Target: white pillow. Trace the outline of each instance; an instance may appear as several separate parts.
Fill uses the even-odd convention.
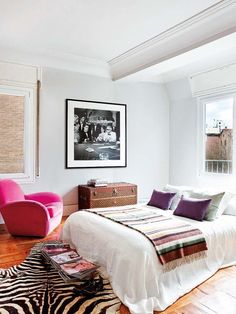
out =
[[[233,197],[229,202],[227,205],[227,207],[225,209],[224,214],[227,215],[231,215],[236,216],[236,197]]]
[[[236,194],[232,192],[225,192],[225,188],[224,190],[221,186],[221,188],[213,187],[215,188],[197,188],[192,191],[195,193],[197,193],[207,195],[212,195],[222,193],[224,192],[224,195],[218,207],[219,207],[218,216],[220,216],[225,210],[228,204],[233,197],[236,197]]]
[[[181,199],[182,196],[188,197],[190,192],[194,191],[193,190],[193,188],[189,186],[176,186],[167,184],[163,189],[164,191],[175,192],[176,194],[172,201],[170,208],[170,210],[175,210],[177,208],[178,204]]]
[[[226,209],[228,205],[231,200],[232,199],[236,197],[236,194],[229,192],[225,192],[225,194],[221,202],[219,208],[220,206],[220,209],[224,215]]]

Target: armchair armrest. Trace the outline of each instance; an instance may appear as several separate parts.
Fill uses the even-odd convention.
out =
[[[9,232],[14,235],[29,235],[42,236],[48,233],[49,227],[50,216],[46,207],[42,204],[38,202],[34,201],[24,200],[26,201],[9,202],[8,204],[4,205],[0,208],[0,211],[7,226]]]
[[[42,204],[36,201],[26,200],[22,201],[10,202],[4,205],[0,208],[0,212],[1,212],[3,216],[3,218],[5,213],[13,215],[20,215],[20,220],[25,219],[27,219],[25,215],[30,216],[37,214],[44,217],[44,219],[49,217],[48,211],[46,207]]]
[[[43,204],[47,204],[57,202],[62,202],[62,198],[57,194],[49,192],[38,192],[40,193],[36,193],[25,195],[25,199],[35,201]]]

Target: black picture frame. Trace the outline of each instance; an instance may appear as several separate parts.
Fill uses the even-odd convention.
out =
[[[96,101],[72,99],[66,99],[66,168],[104,168],[127,167],[127,108],[126,104]]]

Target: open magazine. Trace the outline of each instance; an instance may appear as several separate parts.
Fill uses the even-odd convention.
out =
[[[74,250],[70,248],[70,245],[65,243],[45,243],[42,249],[42,256],[55,267],[58,271],[63,280],[67,281],[75,279],[79,279],[82,280],[91,277],[98,267],[94,264],[86,260]]]

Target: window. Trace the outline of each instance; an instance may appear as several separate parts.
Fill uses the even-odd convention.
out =
[[[203,156],[202,165],[202,172],[210,174],[233,174],[234,164],[234,150],[233,146],[234,128],[234,109],[235,97],[232,95],[219,98],[209,98],[202,101],[201,104],[203,112],[202,129],[203,138],[202,145]]]
[[[0,135],[1,133],[0,142],[0,173],[24,173],[24,109],[25,97],[5,94],[0,94]]]
[[[0,178],[6,177],[15,179],[21,182],[31,182],[34,180],[35,170],[35,155],[34,157],[35,149],[35,111],[33,97],[34,99],[34,93],[33,89],[20,87],[12,87],[1,85],[0,88],[0,153]]]

